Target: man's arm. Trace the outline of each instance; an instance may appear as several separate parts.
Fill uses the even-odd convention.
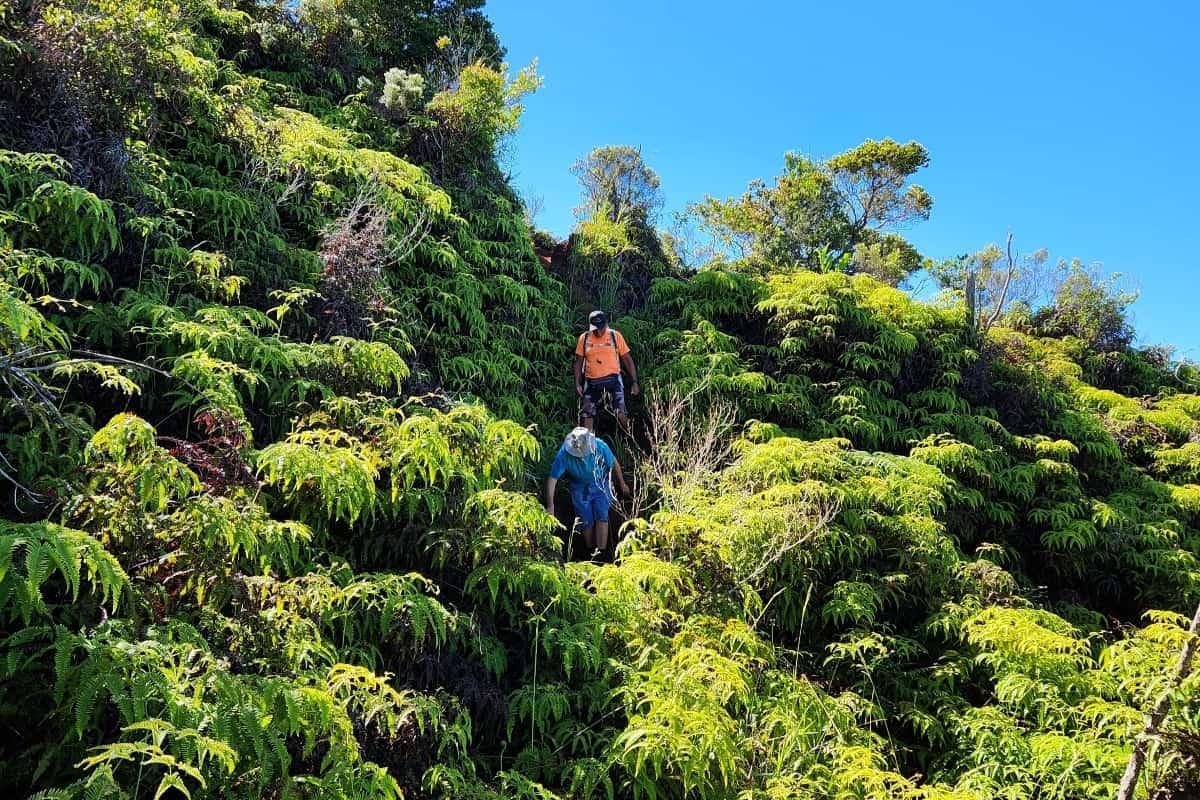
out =
[[[575,387],[577,395],[582,397],[583,391],[583,383],[584,361],[583,356],[576,356],[574,367]]]
[[[554,496],[558,480],[565,474],[566,470],[565,458],[566,458],[565,450],[560,446],[550,467],[546,483],[545,510],[552,516],[554,516]]]
[[[618,487],[622,494],[628,495],[630,493],[630,489],[623,477],[622,471],[619,463],[614,460],[612,469],[617,481]]]
[[[622,365],[630,377],[631,381],[630,390],[630,394],[635,396],[639,394],[640,388],[638,384],[637,371],[633,360],[631,354],[628,352],[620,357]]]

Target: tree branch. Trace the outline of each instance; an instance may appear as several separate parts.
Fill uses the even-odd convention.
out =
[[[1198,605],[1187,632],[1187,637],[1182,648],[1173,673],[1169,679],[1168,685],[1145,718],[1143,730],[1137,737],[1125,771],[1120,783],[1117,800],[1133,800],[1135,790],[1142,770],[1146,761],[1150,742],[1158,736],[1171,704],[1173,692],[1189,676],[1200,638],[1200,605]]]
[[[981,330],[987,331],[996,322],[1002,313],[1007,296],[1008,291],[1016,270],[1012,250],[1013,233],[1009,232],[1006,242],[1007,271],[1001,293],[992,314]]]

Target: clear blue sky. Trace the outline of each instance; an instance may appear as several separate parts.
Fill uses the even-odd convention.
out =
[[[1012,232],[1022,252],[1047,247],[1053,257],[1077,257],[1129,276],[1142,293],[1133,312],[1141,341],[1174,343],[1188,357],[1200,360],[1200,230],[1195,199],[1200,182],[1200,8],[1189,2],[947,2],[887,3],[772,2],[492,0],[486,6],[515,70],[536,56],[546,84],[528,103],[509,161],[518,188],[545,200],[538,225],[563,236],[571,229],[579,190],[568,170],[573,161],[599,144],[637,144],[662,181],[668,212],[709,194],[722,197],[741,193],[751,178],[776,176],[788,149],[824,158],[871,138],[915,139],[929,148],[932,163],[917,179],[936,199],[931,219],[906,231],[926,256],[941,257],[975,250]]]

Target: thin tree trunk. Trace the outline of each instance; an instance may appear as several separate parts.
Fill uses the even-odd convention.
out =
[[[974,330],[977,326],[977,320],[976,305],[977,301],[976,274],[973,268],[966,276],[965,293],[969,325]]]
[[[987,322],[982,328],[985,332],[998,320],[1004,309],[1008,291],[1012,280],[1016,272],[1016,266],[1012,252],[1012,244],[1013,234],[1009,232],[1006,243],[1006,250],[1007,266],[1003,288],[994,310]]]
[[[1172,693],[1190,673],[1200,637],[1200,605],[1198,605],[1194,616],[1188,629],[1188,636],[1182,648],[1172,677],[1167,687],[1146,717],[1143,729],[1135,741],[1134,747],[1120,784],[1117,800],[1133,800],[1135,789],[1146,760],[1149,742],[1158,735],[1170,706]]]

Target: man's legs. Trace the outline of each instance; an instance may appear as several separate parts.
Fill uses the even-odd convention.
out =
[[[599,407],[607,402],[610,413],[615,416],[619,425],[624,432],[631,433],[623,386],[617,375],[601,379],[589,380],[581,401],[581,418],[583,426],[594,433],[594,425]],[[608,400],[604,399],[607,393]]]
[[[592,394],[592,387],[589,383],[584,390],[581,400],[581,419],[583,427],[587,428],[590,432],[594,433],[594,424],[596,409],[596,401]]]
[[[599,550],[602,560],[607,559],[608,536],[609,530],[609,508],[611,503],[606,490],[594,486],[592,490],[591,505],[592,516],[595,521],[595,549]]]
[[[597,522],[593,509],[593,505],[587,487],[577,488],[572,484],[570,492],[576,515],[580,521],[579,528],[583,536],[585,547],[585,557],[589,559],[596,550],[597,532]],[[604,531],[607,537],[607,524]]]
[[[631,433],[625,398],[624,388],[623,383],[618,380],[613,391],[613,404],[619,426],[627,434]]]
[[[588,558],[596,549],[596,544],[598,533],[598,524],[588,527],[581,526],[585,547],[585,551]],[[604,535],[607,536],[607,523],[604,524],[605,530]]]
[[[603,553],[607,547],[609,522],[606,520],[597,522],[594,527],[595,533],[594,535],[595,545],[594,549],[597,549]]]

